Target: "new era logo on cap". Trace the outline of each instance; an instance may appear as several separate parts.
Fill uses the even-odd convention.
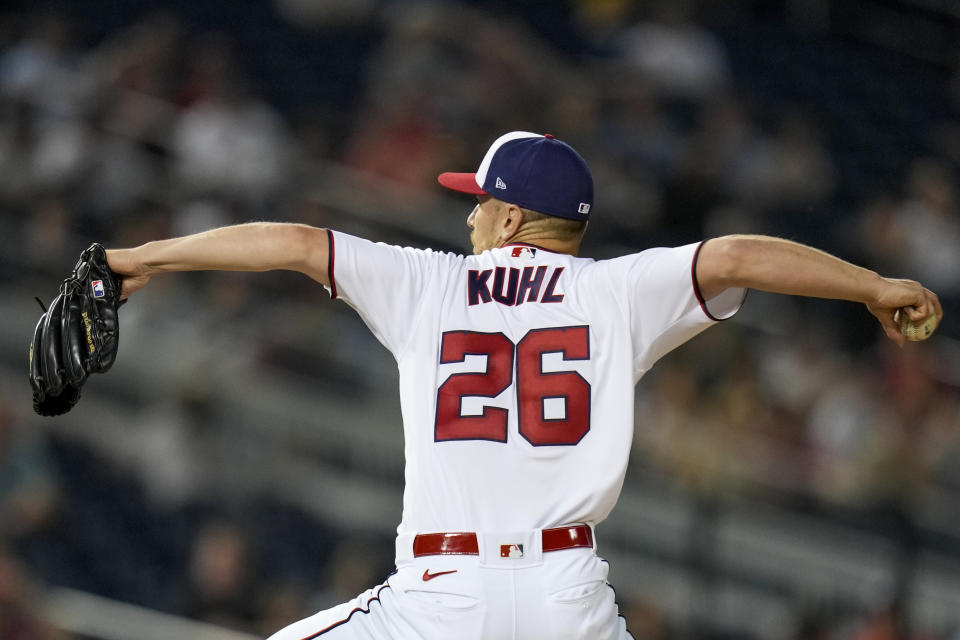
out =
[[[593,180],[585,161],[572,147],[550,135],[543,135],[522,131],[506,133],[496,140],[487,151],[476,173],[443,173],[437,179],[444,186],[454,190],[475,195],[487,194],[509,203],[553,216],[577,220],[586,220],[593,203]]]

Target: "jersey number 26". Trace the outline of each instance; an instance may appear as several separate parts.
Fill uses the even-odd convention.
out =
[[[484,405],[481,415],[461,415],[461,404],[464,397],[495,398],[513,384],[515,369],[519,433],[534,446],[576,445],[590,429],[590,384],[576,371],[543,371],[543,354],[560,353],[563,361],[588,360],[590,356],[588,326],[576,326],[530,330],[516,345],[502,333],[487,333],[464,331],[448,331],[442,335],[440,364],[463,362],[467,355],[487,356],[485,372],[451,374],[438,388],[435,431],[435,441],[474,440],[507,441],[508,425],[508,409]],[[547,402],[563,403],[563,418],[547,418]]]

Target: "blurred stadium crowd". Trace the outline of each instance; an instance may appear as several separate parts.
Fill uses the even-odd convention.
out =
[[[374,239],[463,251],[470,202],[447,199],[434,184],[440,170],[471,170],[493,138],[513,128],[552,133],[575,146],[591,165],[597,186],[596,215],[582,253],[600,258],[732,232],[772,233],[813,244],[889,275],[919,279],[942,296],[948,319],[933,340],[898,351],[857,306],[752,294],[741,315],[668,356],[638,387],[635,447],[620,518],[600,527],[601,555],[611,549],[612,580],[636,638],[885,639],[960,638],[960,345],[954,319],[960,307],[960,222],[956,177],[960,162],[960,12],[953,3],[868,0],[695,1],[575,0],[553,3],[374,0],[86,1],[8,4],[0,16],[0,296],[6,328],[0,350],[0,639],[86,638],[55,627],[41,594],[51,586],[69,587],[265,636],[292,620],[349,598],[388,574],[403,473],[393,363],[350,312],[298,276],[199,274],[159,280],[124,309],[120,362],[68,416],[44,423],[32,415],[27,398],[25,348],[41,298],[90,241],[125,246],[229,223],[267,219],[327,225]],[[840,530],[881,550],[849,587],[803,579],[816,560],[754,564],[761,547],[735,546],[732,525],[743,514],[767,514],[780,531],[799,518],[818,535],[782,543],[827,557],[845,545],[825,532]],[[618,577],[616,559],[658,571]],[[763,539],[764,527],[743,524],[743,540]]]

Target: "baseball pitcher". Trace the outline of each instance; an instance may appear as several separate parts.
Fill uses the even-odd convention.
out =
[[[306,225],[263,223],[234,226],[107,253],[110,267],[123,277],[123,297],[143,287],[152,276],[161,272],[210,269],[257,271],[288,269],[305,273],[356,310],[379,341],[395,356],[399,371],[406,458],[403,515],[396,532],[396,573],[354,600],[292,624],[271,637],[276,640],[449,640],[597,640],[630,638],[618,610],[593,528],[613,510],[625,475],[634,426],[634,386],[661,357],[710,326],[737,313],[748,288],[788,294],[860,301],[877,317],[889,338],[902,346],[905,338],[893,316],[901,308],[916,325],[942,312],[937,296],[914,281],[888,279],[804,245],[765,236],[727,236],[676,248],[656,248],[606,261],[577,256],[581,239],[594,210],[593,181],[584,159],[569,145],[548,135],[512,131],[493,142],[475,173],[443,173],[438,179],[445,187],[474,196],[477,202],[467,220],[474,255],[467,256],[388,245]]]

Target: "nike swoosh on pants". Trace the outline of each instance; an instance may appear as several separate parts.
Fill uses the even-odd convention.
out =
[[[456,570],[443,571],[434,573],[430,573],[428,569],[424,571],[424,572],[422,577],[423,581],[428,581],[439,576],[455,573],[458,571]]]

